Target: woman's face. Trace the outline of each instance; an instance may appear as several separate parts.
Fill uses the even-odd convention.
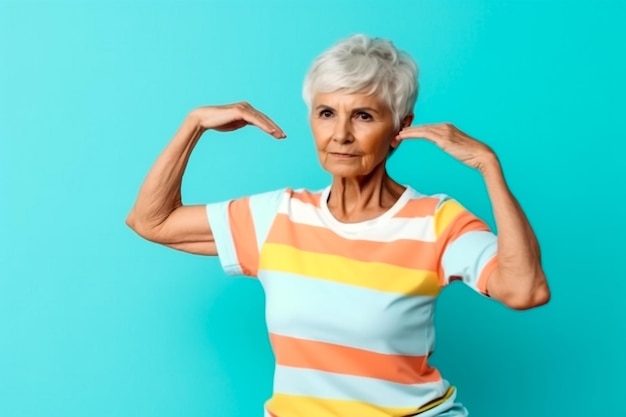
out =
[[[395,147],[400,143],[395,137],[398,132],[394,127],[393,114],[386,104],[375,95],[351,94],[339,91],[330,93],[318,93],[314,95],[311,109],[310,122],[319,158],[323,168],[335,176],[344,177],[354,177],[367,175],[387,159],[391,146]]]

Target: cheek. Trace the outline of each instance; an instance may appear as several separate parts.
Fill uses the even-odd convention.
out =
[[[391,144],[391,140],[389,132],[383,131],[385,132],[368,132],[368,135],[364,135],[364,139],[361,143],[366,153],[371,154],[374,158],[379,159],[387,156],[389,148]],[[376,155],[375,157],[372,155]]]
[[[390,145],[390,140],[382,140],[379,138],[374,142],[369,144],[367,155],[367,157],[364,161],[364,165],[370,167],[377,166],[388,158]]]
[[[316,124],[311,124],[311,130],[315,144],[317,149],[324,149],[328,141],[329,136],[323,126]]]

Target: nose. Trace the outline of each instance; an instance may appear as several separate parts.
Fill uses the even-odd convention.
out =
[[[350,143],[354,141],[354,137],[352,133],[350,122],[349,118],[338,117],[334,126],[332,140],[337,143],[342,144]]]

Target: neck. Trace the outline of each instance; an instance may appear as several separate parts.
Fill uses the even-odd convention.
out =
[[[345,222],[361,222],[377,217],[392,207],[406,189],[388,176],[384,162],[371,173],[365,176],[357,177],[334,177],[333,180],[327,205],[332,214],[339,220]]]

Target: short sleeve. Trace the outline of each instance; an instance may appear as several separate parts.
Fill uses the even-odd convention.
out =
[[[286,194],[284,189],[273,191],[232,200],[208,204],[206,206],[207,215],[216,245],[221,266],[227,275],[256,277],[258,272],[259,253],[278,211],[281,202]]]
[[[439,271],[440,279],[444,285],[456,280],[461,280],[470,287],[483,295],[487,295],[487,280],[497,265],[497,238],[486,223],[466,209],[454,199],[444,196],[436,208],[434,219],[439,265]]]

